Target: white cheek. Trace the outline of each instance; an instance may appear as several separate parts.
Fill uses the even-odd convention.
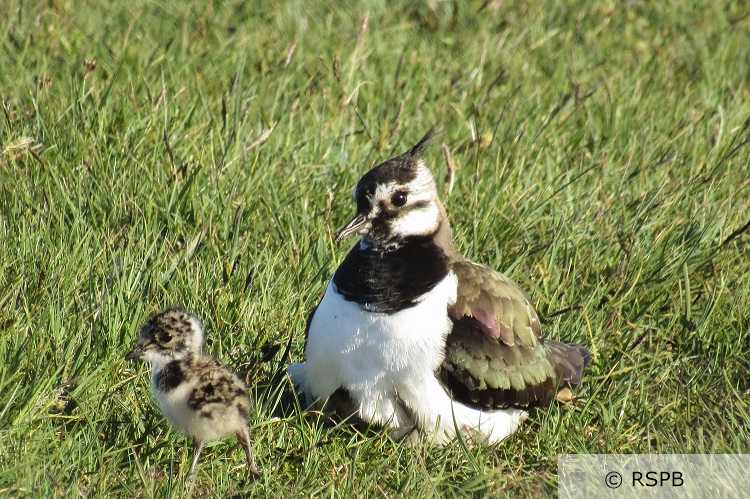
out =
[[[157,370],[161,369],[164,366],[173,360],[172,356],[165,355],[155,350],[147,350],[140,358],[153,366]]]
[[[431,203],[421,208],[409,210],[405,213],[394,220],[391,229],[394,235],[408,236],[413,235],[424,235],[433,233],[438,228],[440,216],[439,210],[435,204]]]

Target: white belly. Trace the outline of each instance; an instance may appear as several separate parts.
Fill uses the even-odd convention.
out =
[[[166,418],[185,435],[196,438],[205,442],[212,441],[242,430],[247,425],[244,416],[235,406],[220,403],[210,404],[206,407],[210,414],[209,418],[202,416],[195,410],[189,407],[188,402],[195,384],[190,382],[183,382],[173,389],[167,392],[157,389],[152,379],[152,385],[155,400]]]
[[[415,306],[390,314],[369,312],[362,309],[359,304],[346,300],[334,290],[334,283],[330,283],[311,323],[306,350],[306,361],[308,365],[308,384],[312,397],[325,399],[341,386],[345,387],[355,399],[360,399],[366,406],[377,403],[376,397],[403,391],[406,387],[418,382],[425,373],[431,375],[443,361],[445,338],[452,328],[447,313],[448,303],[454,303],[457,283],[452,272]],[[374,406],[366,412],[375,411]]]
[[[189,436],[195,436],[194,423],[195,416],[194,412],[187,407],[187,401],[191,392],[191,387],[186,383],[182,383],[173,389],[167,392],[163,392],[156,387],[152,377],[152,385],[155,400],[166,418],[183,433]]]

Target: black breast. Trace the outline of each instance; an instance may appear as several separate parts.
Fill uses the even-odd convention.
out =
[[[371,312],[392,313],[415,305],[421,296],[432,289],[445,278],[449,271],[449,260],[445,253],[434,241],[432,237],[409,238],[398,248],[385,251],[369,248],[363,249],[360,242],[351,250],[334,275],[333,280],[337,290],[346,300],[358,303]]]

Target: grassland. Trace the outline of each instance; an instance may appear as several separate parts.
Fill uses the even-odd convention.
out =
[[[202,318],[207,330],[207,351],[246,377],[258,401],[250,422],[263,477],[253,485],[245,481],[241,450],[233,441],[208,447],[199,469],[196,497],[408,497],[555,494],[559,453],[750,453],[750,57],[750,16],[743,4],[717,1],[620,2],[434,1],[415,4],[227,1],[31,2],[8,0],[0,3],[0,442],[0,495],[10,497],[179,497],[185,493],[186,443],[153,408],[145,365],[124,362],[142,320],[167,305],[184,305]],[[594,357],[575,401],[534,412],[519,433],[497,448],[407,448],[378,433],[361,434],[346,426],[324,428],[291,400],[283,353],[291,340],[290,359],[301,359],[305,319],[350,243],[335,246],[331,235],[352,213],[350,193],[358,177],[374,164],[406,149],[434,124],[443,128],[442,143],[428,151],[462,252],[471,258],[503,270],[528,290],[545,321],[545,335],[587,345]],[[444,144],[457,167],[454,189],[447,191]]]

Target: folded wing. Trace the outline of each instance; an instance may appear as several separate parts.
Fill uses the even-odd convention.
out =
[[[447,339],[445,357],[439,375],[457,401],[483,409],[548,405],[562,385],[580,383],[582,372],[589,359],[588,350],[577,345],[542,339],[539,318],[528,296],[512,281],[500,273],[479,264],[463,261],[454,264],[453,269],[458,278],[458,300],[448,311],[453,323],[453,329]]]

